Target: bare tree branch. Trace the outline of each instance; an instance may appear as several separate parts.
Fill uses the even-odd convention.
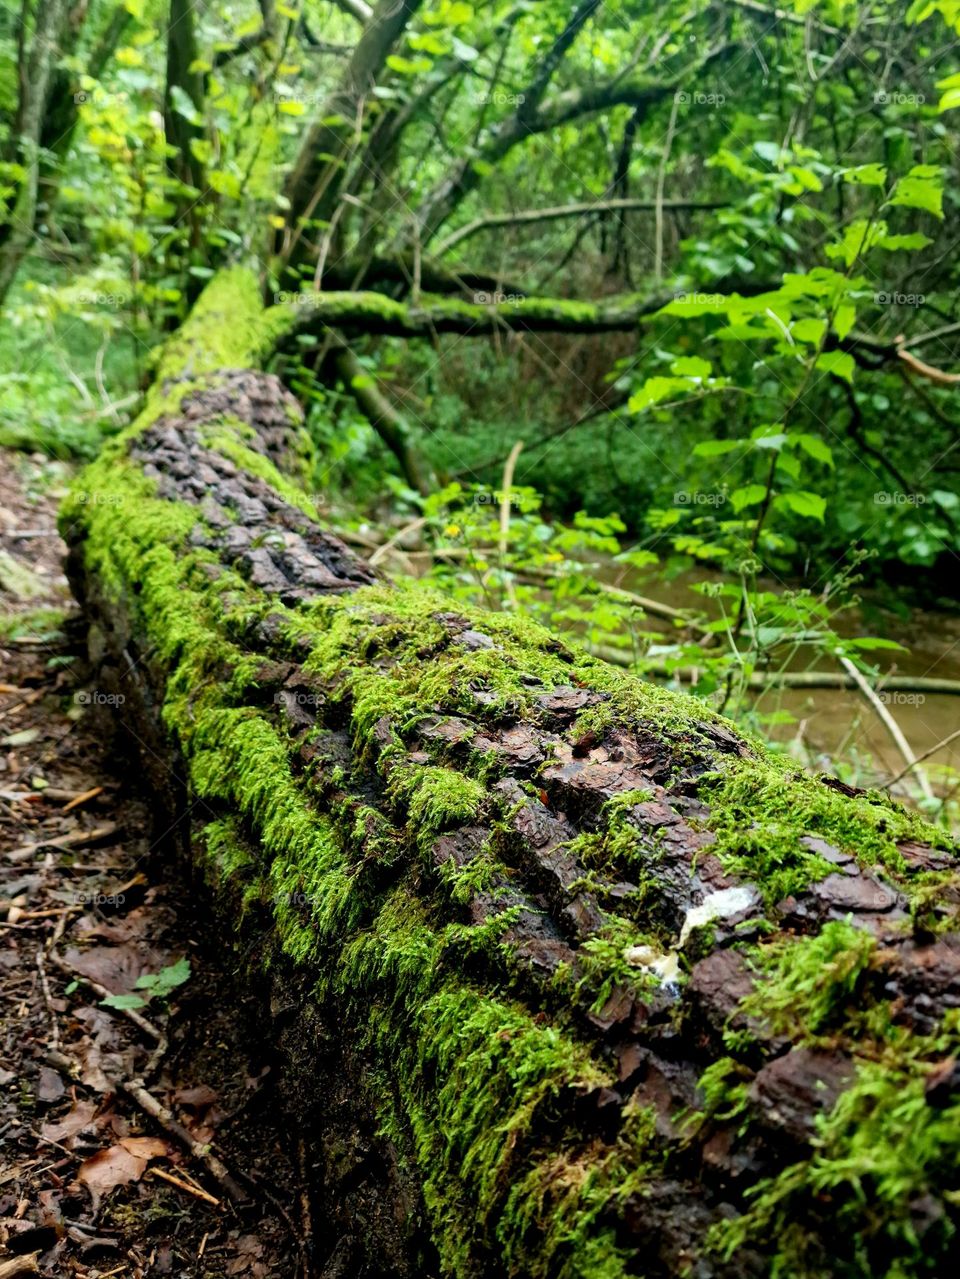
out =
[[[311,218],[329,221],[344,177],[347,154],[356,133],[366,97],[374,86],[390,51],[424,0],[380,0],[371,14],[339,84],[321,108],[318,117],[308,130],[284,190],[289,209],[285,226],[277,235],[275,248],[284,263],[289,262],[302,235],[304,222]]]
[[[441,257],[458,244],[483,230],[494,227],[535,223],[622,210],[649,211],[655,209],[657,201],[649,199],[615,198],[575,203],[541,209],[524,210],[501,214],[486,214],[462,226],[441,242],[434,250],[434,257]],[[729,207],[729,201],[668,200],[662,202],[663,209],[690,210],[708,210]]]
[[[711,66],[722,61],[741,46],[725,43],[714,50],[695,66],[665,81],[647,77],[618,79],[597,85],[563,91],[543,100],[533,112],[527,111],[525,102],[520,102],[516,112],[500,124],[480,149],[479,156],[464,156],[424,200],[417,213],[421,242],[427,244],[466,196],[479,186],[485,167],[500,163],[514,147],[531,136],[547,132],[587,115],[607,110],[620,105],[631,105],[642,115],[659,103],[672,97],[694,75],[701,75]]]

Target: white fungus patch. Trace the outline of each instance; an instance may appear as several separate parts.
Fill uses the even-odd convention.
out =
[[[692,932],[716,919],[730,917],[748,909],[754,905],[758,899],[758,892],[754,885],[747,884],[716,891],[708,895],[700,905],[692,908],[686,914],[677,946],[681,949]]]

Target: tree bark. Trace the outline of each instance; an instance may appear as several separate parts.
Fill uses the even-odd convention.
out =
[[[21,67],[17,113],[11,132],[10,155],[1,158],[17,164],[21,170],[5,208],[0,208],[0,305],[4,300],[34,237],[39,196],[42,138],[51,90],[57,79],[56,68],[62,45],[66,40],[70,22],[67,0],[49,0],[38,8],[28,57]]]
[[[300,1071],[297,1101],[323,1154],[322,1192],[334,1222],[354,1221],[329,1273],[491,1276],[722,1276],[946,1273],[954,1245],[960,1075],[954,1061],[960,977],[955,845],[879,794],[864,794],[775,758],[695,700],[665,692],[575,651],[527,619],[467,609],[417,588],[387,586],[317,520],[315,505],[297,484],[305,452],[296,404],[265,366],[277,335],[251,276],[234,271],[215,279],[164,354],[143,416],[79,477],[61,517],[74,587],[86,610],[103,673],[127,697],[119,711],[144,744],[145,769],[178,815],[177,837],[213,885],[219,909],[234,918],[248,954],[284,981],[279,1025]],[[360,1169],[345,1112],[378,1132]]]

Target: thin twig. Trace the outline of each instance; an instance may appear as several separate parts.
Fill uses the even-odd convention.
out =
[[[957,729],[945,738],[939,741],[921,754],[914,757],[913,762],[907,764],[884,784],[884,789],[889,789],[921,763],[956,740],[960,737],[960,729]]]
[[[192,1196],[218,1208],[221,1206],[221,1201],[200,1187],[195,1187],[187,1182],[157,1167],[151,1167],[148,1171],[147,1175],[158,1177]]]
[[[925,798],[932,801],[936,798],[925,772],[917,767],[918,761],[898,724],[887,708],[859,670],[851,660],[845,656],[840,656],[840,663],[872,706],[878,717],[884,724],[901,753],[909,769],[917,769],[917,780]]]

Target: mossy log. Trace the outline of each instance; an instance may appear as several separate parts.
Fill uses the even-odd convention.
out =
[[[298,1061],[297,1103],[317,1143],[327,1273],[469,1276],[904,1276],[945,1274],[956,1259],[960,1192],[960,946],[956,849],[948,837],[877,793],[861,793],[774,756],[689,697],[668,693],[575,651],[525,618],[464,609],[414,586],[388,586],[323,527],[295,479],[306,452],[297,405],[264,366],[277,332],[251,277],[239,271],[215,279],[164,354],[144,414],[81,475],[62,512],[72,580],[87,613],[105,676],[119,681],[147,771],[180,817],[179,832],[235,926],[251,968],[269,966],[277,982],[277,1031]]]

